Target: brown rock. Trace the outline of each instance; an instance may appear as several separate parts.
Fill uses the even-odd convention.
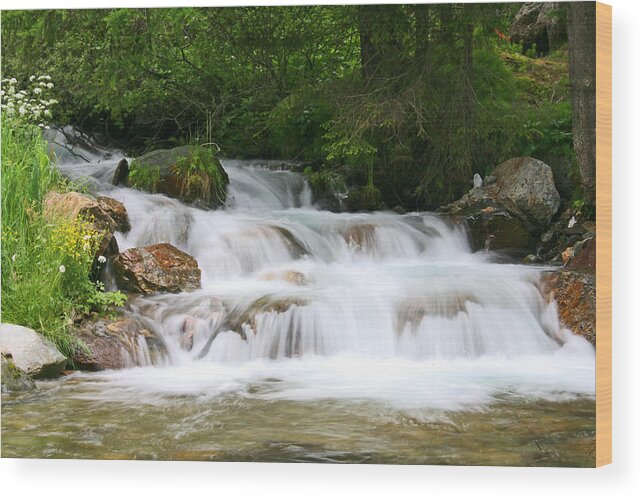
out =
[[[102,256],[111,256],[118,253],[118,245],[113,235],[115,230],[117,230],[117,224],[107,211],[103,207],[99,202],[90,196],[74,192],[70,192],[63,194],[51,191],[46,195],[43,204],[45,217],[52,221],[59,219],[74,220],[81,217],[92,222],[95,230],[101,234],[101,237],[95,257]]]
[[[544,275],[542,279],[542,288],[545,295],[557,302],[559,315],[561,322],[574,333],[582,336],[595,345],[596,339],[595,319],[596,315],[596,279],[593,273],[580,272],[572,270],[561,269]]]
[[[72,360],[77,367],[89,370],[118,369],[136,366],[155,364],[161,361],[167,354],[164,344],[158,337],[143,325],[133,319],[125,317],[120,317],[114,320],[105,319],[95,320],[87,320],[82,323],[76,333],[80,340],[85,344],[87,348],[76,352]]]
[[[148,294],[159,292],[167,292],[176,293],[200,288],[201,272],[195,259],[186,253],[167,243],[162,243],[140,248],[134,248],[127,250],[116,257],[113,261],[114,274],[119,287],[124,290]]]
[[[131,225],[129,219],[125,206],[119,201],[115,199],[103,196],[101,196],[96,200],[101,208],[113,219],[116,225],[115,230],[125,233],[131,229]]]
[[[594,237],[592,237],[579,242],[574,245],[572,258],[566,266],[578,270],[595,270],[596,266],[596,241]]]

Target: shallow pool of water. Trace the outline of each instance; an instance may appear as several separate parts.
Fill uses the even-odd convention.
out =
[[[467,395],[467,404],[439,403],[438,392],[427,394],[426,404],[404,404],[404,397],[386,400],[371,397],[335,396],[307,397],[287,379],[256,374],[217,390],[194,389],[197,372],[176,384],[189,384],[184,393],[171,388],[160,374],[172,374],[171,369],[148,368],[113,373],[79,374],[41,383],[35,393],[2,395],[2,457],[239,461],[357,463],[549,466],[593,466],[595,442],[595,403],[592,395],[541,396],[490,390],[485,399],[475,400]],[[206,370],[200,374],[207,379],[213,374]],[[419,400],[416,392],[408,400]]]

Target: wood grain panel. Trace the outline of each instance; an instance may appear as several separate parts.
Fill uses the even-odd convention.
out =
[[[612,42],[612,10],[611,6],[596,2],[597,37],[596,72],[596,105],[596,169],[597,187],[596,191],[597,231],[597,261],[596,276],[597,280],[596,345],[596,465],[601,466],[612,462],[612,236],[611,232],[612,208]]]

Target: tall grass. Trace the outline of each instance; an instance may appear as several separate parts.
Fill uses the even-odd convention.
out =
[[[69,356],[80,344],[70,331],[74,317],[87,310],[87,303],[96,291],[95,286],[88,280],[96,236],[90,223],[82,220],[66,221],[53,221],[44,217],[43,200],[49,190],[67,191],[68,186],[53,166],[47,154],[46,144],[38,127],[14,121],[3,115],[2,119],[1,174],[2,202],[1,301],[2,321],[23,325],[35,329],[53,341],[64,354]]]

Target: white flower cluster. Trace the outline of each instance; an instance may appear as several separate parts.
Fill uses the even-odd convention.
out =
[[[50,107],[58,102],[56,99],[47,99],[46,95],[54,86],[49,75],[39,76],[31,76],[25,89],[18,89],[18,81],[14,78],[6,78],[1,80],[1,87],[0,92],[2,113],[6,113],[6,115],[23,122],[36,124],[41,128],[45,129],[49,128],[46,124],[47,119],[51,116]]]

